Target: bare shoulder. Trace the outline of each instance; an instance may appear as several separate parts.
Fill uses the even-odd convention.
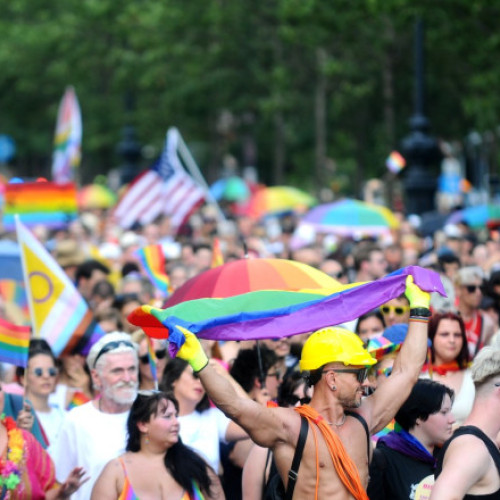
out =
[[[471,434],[463,434],[453,439],[445,453],[443,460],[443,465],[444,467],[451,463],[456,467],[463,470],[468,470],[472,468],[478,469],[482,467],[487,467],[490,459],[490,455],[488,450],[483,441],[476,436]],[[463,460],[466,456],[467,460]]]

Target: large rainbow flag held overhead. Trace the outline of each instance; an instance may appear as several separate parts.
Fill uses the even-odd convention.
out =
[[[18,241],[21,249],[24,277],[33,327],[35,337],[44,338],[50,344],[55,355],[58,356],[62,353],[80,352],[85,355],[91,347],[104,333],[97,325],[90,310],[85,301],[69,278],[43,246],[20,221],[16,219]]]
[[[56,126],[54,144],[55,149],[53,157],[52,174],[53,180],[58,183],[65,183],[74,179],[74,169],[79,166],[81,158],[82,122],[80,108],[76,94],[73,87],[67,87],[59,108]]]
[[[132,312],[128,319],[133,324],[142,328],[150,336],[156,338],[168,338],[171,355],[175,355],[176,351],[184,342],[184,336],[179,327],[186,328],[201,338],[217,340],[232,340],[278,338],[311,332],[328,326],[337,325],[350,321],[371,310],[404,293],[408,275],[412,275],[415,283],[422,289],[428,292],[435,292],[446,296],[439,274],[433,271],[410,265],[376,281],[342,286],[334,294],[324,290],[294,291],[257,291],[222,299],[205,298],[183,302],[166,309],[160,309],[144,305]]]
[[[77,218],[77,198],[76,189],[74,183],[59,184],[48,182],[21,182],[6,184],[5,202],[3,222],[5,230],[10,231],[15,230],[15,215],[19,216],[22,223],[28,227],[32,227],[40,224],[55,229],[67,227],[69,223]]]
[[[0,318],[0,361],[23,367],[27,366],[30,337],[30,327],[26,326],[19,326],[12,324],[4,319]]]

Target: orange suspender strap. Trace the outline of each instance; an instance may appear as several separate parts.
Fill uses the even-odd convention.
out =
[[[294,409],[300,414],[304,416],[312,423],[316,424],[323,436],[328,447],[334,467],[342,483],[356,500],[369,500],[366,492],[362,485],[357,467],[347,453],[339,437],[332,431],[318,412],[308,405],[304,405]],[[319,469],[317,466],[317,476],[319,476]]]

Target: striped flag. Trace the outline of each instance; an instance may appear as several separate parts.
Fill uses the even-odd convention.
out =
[[[135,253],[139,260],[144,271],[160,296],[159,298],[166,298],[171,292],[170,280],[166,272],[166,261],[162,245],[160,244],[155,244],[140,248]]]
[[[150,169],[143,173],[133,181],[115,208],[114,215],[115,220],[122,228],[130,228],[134,223],[147,224],[163,213],[171,218],[171,224],[174,229],[179,227],[190,214],[196,206],[205,199],[205,192],[184,169],[179,158],[177,150],[179,139],[179,134],[177,130],[172,128],[167,132],[164,150],[158,162]]]
[[[148,349],[148,358],[152,376],[155,384],[155,388],[157,388],[158,384],[157,361],[157,357],[154,348],[153,344],[153,340],[149,337],[147,337]]]
[[[397,151],[393,151],[386,160],[386,166],[392,173],[396,174],[400,172],[406,165],[406,161],[404,157]]]
[[[82,122],[80,108],[76,94],[73,87],[67,87],[59,108],[55,134],[54,144],[55,148],[53,157],[52,172],[53,180],[58,183],[64,183],[74,179],[74,169],[80,165],[81,156]]]
[[[16,216],[17,236],[21,251],[24,279],[34,333],[34,337],[43,338],[48,342],[56,356],[65,353],[79,352],[85,355],[91,347],[104,333],[94,320],[93,315],[85,301],[66,274],[43,246]]]
[[[19,326],[12,324],[4,319],[0,318],[0,361],[23,367],[27,366],[30,337],[30,326]]]

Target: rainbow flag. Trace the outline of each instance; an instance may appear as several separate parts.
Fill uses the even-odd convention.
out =
[[[0,318],[0,361],[23,367],[27,366],[31,327],[27,326],[19,326],[12,324],[4,319]]]
[[[71,183],[57,184],[50,182],[20,182],[6,185],[5,202],[3,222],[5,231],[13,231],[15,227],[15,215],[19,216],[22,223],[29,227],[41,225],[54,229],[67,227],[77,216],[77,197],[75,185]]]
[[[155,383],[155,388],[157,388],[158,384],[157,361],[157,357],[154,348],[152,339],[149,337],[147,337],[148,347],[148,358],[151,371],[153,379]]]
[[[165,269],[166,261],[162,245],[159,244],[139,248],[135,253],[139,260],[144,271],[160,296],[160,298],[165,298],[171,293],[170,281]]]
[[[31,323],[26,292],[23,283],[15,280],[7,279],[0,279],[0,296],[9,308],[11,303],[19,312],[20,316],[22,316],[22,322],[25,326]]]
[[[404,157],[397,151],[393,151],[386,160],[386,166],[392,173],[396,174],[400,172],[406,165],[406,161]]]
[[[16,219],[17,236],[21,250],[24,278],[31,318],[35,337],[44,338],[50,345],[55,355],[77,352],[85,355],[91,347],[104,333],[96,323],[87,304],[67,275],[60,267],[55,260],[20,220]]]
[[[77,391],[73,394],[72,398],[67,407],[66,410],[69,410],[78,406],[80,406],[86,403],[91,400],[82,392],[78,391]]]
[[[220,241],[219,238],[214,238],[213,244],[212,257],[211,268],[214,268],[220,266],[224,264],[224,260],[220,245]]]
[[[446,296],[439,274],[431,270],[412,265],[373,282],[344,285],[334,293],[319,290],[299,291],[261,290],[221,299],[206,298],[183,302],[166,309],[160,309],[145,305],[138,308],[127,317],[131,323],[142,328],[146,334],[155,338],[168,338],[170,355],[175,356],[177,350],[184,342],[183,327],[202,338],[217,340],[253,340],[291,336],[314,331],[327,326],[338,325],[355,319],[405,292],[407,276],[412,275],[415,283],[422,289],[428,292],[436,292]]]
[[[67,87],[59,108],[56,126],[54,144],[55,148],[53,157],[52,172],[53,180],[58,183],[65,183],[74,179],[74,169],[80,165],[81,156],[82,124],[80,108],[76,94],[73,87]]]

